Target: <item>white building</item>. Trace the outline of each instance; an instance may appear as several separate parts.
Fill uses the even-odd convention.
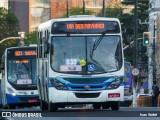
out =
[[[0,7],[4,7],[4,8],[8,9],[8,0],[0,0]]]

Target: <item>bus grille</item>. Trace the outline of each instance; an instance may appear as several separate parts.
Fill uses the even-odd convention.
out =
[[[38,96],[34,97],[36,96],[32,97],[20,97],[18,98],[22,101],[20,102],[28,102],[28,100],[32,99],[36,99],[38,102],[39,98]]]
[[[72,86],[70,87],[72,91],[73,90],[79,90],[86,91],[85,86],[80,86],[76,85],[78,86]],[[89,86],[89,90],[103,90],[104,88],[104,86]]]
[[[75,93],[75,96],[78,98],[95,98],[99,97],[100,93]]]

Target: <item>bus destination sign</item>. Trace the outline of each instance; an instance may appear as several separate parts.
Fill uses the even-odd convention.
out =
[[[16,51],[15,52],[15,56],[33,56],[37,55],[36,51],[35,50],[29,51],[22,51],[18,50]]]
[[[120,33],[120,28],[118,22],[114,21],[60,21],[62,22],[57,22],[53,23],[51,30],[51,33],[54,34],[94,34],[111,33]]]
[[[82,24],[74,23],[68,23],[70,24],[66,24],[66,28],[69,30],[70,29],[104,29],[105,27],[104,23],[80,23]]]

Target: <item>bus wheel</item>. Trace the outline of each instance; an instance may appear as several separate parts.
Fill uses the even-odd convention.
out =
[[[8,109],[15,109],[17,107],[14,105],[8,105]]]
[[[109,109],[110,107],[109,103],[102,103],[102,108],[105,109]]]
[[[42,102],[41,100],[40,105],[42,112],[43,110],[47,110],[48,108],[47,102],[46,104],[43,100]]]
[[[114,110],[119,110],[119,102],[112,102],[111,105],[111,109]]]
[[[96,109],[100,109],[101,108],[101,104],[95,103],[94,105],[93,103],[93,108]]]
[[[49,103],[48,110],[50,112],[56,112],[58,109],[57,105],[53,103]]]
[[[5,105],[6,106],[2,105],[3,110],[4,109],[8,109],[9,108]]]

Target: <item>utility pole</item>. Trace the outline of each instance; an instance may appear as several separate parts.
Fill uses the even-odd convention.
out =
[[[158,13],[157,16],[157,22],[156,26],[157,24],[156,29],[157,29],[155,35],[156,33],[156,39],[157,37],[156,42],[156,52],[157,50],[156,57],[157,63],[156,64],[157,72],[156,70],[156,75],[157,79],[156,77],[157,81],[157,84],[160,85],[160,55],[158,51],[160,51],[160,13]]]
[[[134,60],[133,64],[134,68],[137,68],[137,51],[136,53],[137,47],[137,8],[138,0],[134,0],[134,53],[133,51],[134,55]],[[137,107],[137,103],[136,88],[137,80],[137,76],[134,76],[133,85],[132,83],[133,93],[133,107]]]
[[[69,15],[68,4],[68,0],[66,0],[66,16],[68,19]]]
[[[102,11],[102,17],[105,17],[105,0],[103,0],[103,4]]]
[[[155,24],[157,23],[157,19],[159,19],[157,17],[160,12],[160,0],[149,0],[149,6],[150,4],[149,13],[149,32],[151,33],[151,37],[150,42],[151,40],[151,44],[152,45],[148,46],[148,51],[149,55],[148,60],[149,58],[148,67],[148,93],[151,94],[152,92],[153,80],[158,80],[156,79],[160,76],[157,77],[156,73],[154,72],[157,72],[158,74],[159,71],[157,68],[158,72],[154,70],[156,70],[156,66],[158,68],[159,66],[158,67],[160,60],[159,62],[159,57],[157,61],[156,62],[155,57],[156,59],[155,54],[159,55],[158,54],[159,54],[157,50],[157,54],[156,52],[155,49],[158,49],[154,47],[156,46],[160,46],[155,44],[159,43],[157,42],[159,41],[157,37],[155,41],[155,38],[157,31],[156,29],[159,29],[155,27],[159,25]],[[158,81],[157,82],[158,84]]]
[[[153,33],[153,61],[152,59],[153,63],[153,81],[156,81],[156,69],[155,60],[156,56],[155,58],[155,51],[156,47],[155,44],[156,46],[155,37],[155,32],[156,30],[155,25],[156,27],[155,23],[156,24],[154,19]]]
[[[83,15],[85,15],[85,1],[83,0]]]

